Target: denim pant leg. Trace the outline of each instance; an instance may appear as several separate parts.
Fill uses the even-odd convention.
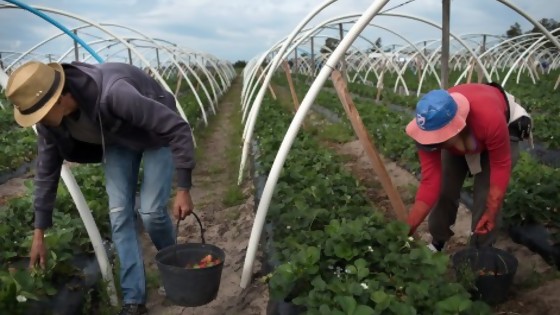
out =
[[[136,190],[141,156],[141,152],[134,151],[118,146],[109,146],[106,150],[105,157],[106,161],[104,165],[106,181],[106,188],[109,199],[110,219],[111,223],[113,240],[118,254],[120,265],[120,282],[124,304],[143,304],[146,300],[146,280],[140,242],[137,230],[136,220],[137,216],[134,207]]]
[[[143,179],[140,198],[141,207],[139,212],[143,221],[143,224],[157,250],[160,250],[171,245],[175,244],[175,234],[173,226],[168,210],[174,167],[171,151],[169,147],[165,147],[158,149],[144,151],[143,158]]]

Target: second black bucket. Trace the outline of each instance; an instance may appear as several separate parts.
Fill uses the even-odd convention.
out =
[[[201,233],[202,243],[194,243],[178,244],[170,246],[161,250],[157,253],[155,258],[166,294],[167,299],[177,305],[187,307],[198,307],[209,303],[216,298],[220,287],[221,277],[225,256],[224,251],[216,246],[205,243],[204,236],[204,231],[199,218],[193,213],[199,224],[201,229]],[[194,264],[198,262],[207,255],[212,255],[212,257],[220,260],[220,262],[210,267],[197,269],[185,268],[189,264]]]
[[[500,249],[492,247],[483,247],[479,248],[469,247],[454,254],[452,258],[454,268],[458,278],[466,276],[466,273],[470,273],[473,277],[475,281],[475,288],[471,293],[475,299],[479,299],[491,305],[496,305],[505,301],[517,270],[518,262],[514,255]]]

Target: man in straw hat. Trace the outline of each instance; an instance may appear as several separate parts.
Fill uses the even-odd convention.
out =
[[[14,107],[14,117],[18,124],[24,127],[36,125],[38,133],[38,154],[36,167],[34,200],[35,216],[35,229],[30,255],[30,265],[44,264],[47,256],[43,239],[45,229],[52,227],[52,213],[63,160],[80,163],[102,163],[105,171],[106,187],[109,199],[109,214],[112,230],[112,238],[117,250],[120,262],[120,282],[122,289],[124,306],[120,313],[124,315],[146,314],[146,282],[142,256],[136,225],[135,197],[140,163],[143,162],[140,217],[154,244],[158,250],[175,243],[175,233],[167,208],[171,189],[174,166],[177,180],[177,189],[173,209],[174,218],[183,219],[193,210],[193,204],[189,191],[191,187],[191,172],[195,166],[193,145],[190,126],[177,113],[174,96],[139,68],[123,63],[107,63],[96,65],[75,62],[71,64],[45,63],[31,61],[16,69],[9,78],[5,94]]]
[[[429,214],[429,229],[433,242],[428,246],[434,251],[441,251],[446,243],[454,234],[450,227],[455,223],[461,191],[467,172],[474,176],[474,204],[471,210],[472,216],[472,230],[471,245],[482,246],[492,246],[496,238],[496,233],[500,218],[500,209],[510,178],[512,168],[519,155],[519,140],[531,139],[531,119],[525,110],[507,93],[496,83],[487,84],[462,84],[446,90],[434,90],[429,92],[420,99],[416,107],[416,117],[406,126],[406,133],[416,142],[421,166],[421,182],[413,205],[408,217],[411,235]]]

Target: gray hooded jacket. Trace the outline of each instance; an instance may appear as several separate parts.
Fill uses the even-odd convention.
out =
[[[66,80],[72,94],[77,101],[80,111],[99,125],[102,133],[103,145],[98,145],[82,142],[71,137],[64,125],[54,128],[37,123],[38,137],[38,155],[36,168],[34,204],[35,212],[35,227],[43,229],[52,226],[52,216],[63,160],[80,163],[102,163],[106,144],[122,146],[139,151],[169,146],[173,154],[178,186],[189,189],[191,185],[191,173],[195,165],[193,144],[190,126],[177,112],[174,96],[163,88],[160,84],[138,68],[124,63],[105,63],[96,65],[74,62],[70,64],[63,64]]]

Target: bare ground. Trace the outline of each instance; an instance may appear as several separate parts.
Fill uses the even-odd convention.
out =
[[[157,280],[151,282],[148,300],[149,315],[176,315],[180,314],[229,315],[243,314],[252,315],[265,314],[268,301],[268,291],[266,285],[256,281],[244,291],[239,285],[246,249],[254,218],[252,191],[250,184],[244,184],[242,188],[243,198],[237,206],[225,207],[223,200],[236,180],[238,164],[232,168],[226,157],[232,146],[237,146],[238,142],[230,142],[235,114],[239,107],[230,102],[226,102],[220,105],[219,111],[210,126],[209,133],[205,138],[197,140],[201,153],[192,177],[194,185],[191,193],[195,206],[195,211],[201,218],[206,230],[205,237],[207,243],[216,245],[224,250],[226,254],[220,289],[217,299],[205,306],[194,308],[186,308],[172,305],[158,293]],[[178,242],[199,242],[200,233],[195,219],[191,216],[180,226]],[[156,251],[145,234],[143,238],[147,273],[157,274],[154,258]],[[238,103],[240,84],[238,80],[231,88],[234,95],[227,98]],[[257,262],[254,270],[259,270],[260,266]]]
[[[0,185],[0,205],[2,205],[8,200],[22,195],[26,192],[26,188],[24,184],[26,177],[32,176],[28,174],[22,178],[14,178]]]

